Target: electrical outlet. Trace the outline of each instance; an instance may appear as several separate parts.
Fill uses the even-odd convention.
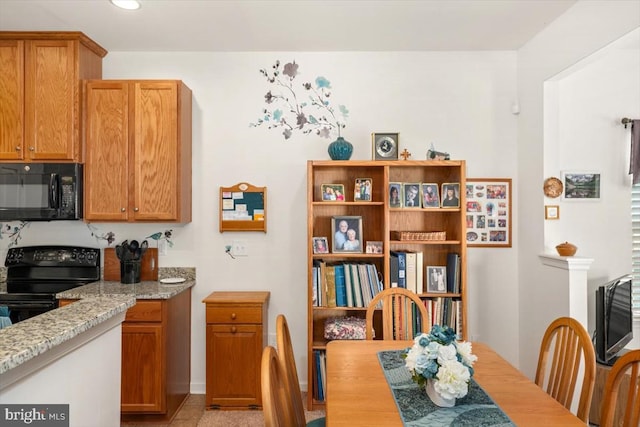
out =
[[[247,241],[245,240],[234,240],[232,243],[232,255],[237,256],[248,256]]]
[[[167,245],[168,247],[166,240],[158,240],[158,251],[159,255],[164,256],[168,255],[167,254]]]

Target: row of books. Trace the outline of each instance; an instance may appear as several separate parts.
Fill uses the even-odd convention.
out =
[[[434,324],[441,325],[449,325],[458,335],[462,335],[462,304],[461,300],[447,297],[423,298],[423,303],[426,309],[428,315],[426,328],[423,329],[421,318],[417,313],[418,309],[413,305],[409,307],[393,307],[394,324],[395,328],[393,332],[395,339],[412,339],[417,333],[417,331],[425,330],[430,331]],[[407,310],[411,310],[414,314],[407,319],[402,316]],[[397,298],[394,303],[399,304]]]
[[[375,264],[359,263],[346,263],[328,264],[322,260],[315,260],[312,273],[313,277],[313,306],[320,307],[367,307],[375,295],[384,288]]]
[[[325,400],[326,381],[326,352],[322,350],[314,350],[313,353],[315,368],[315,373],[316,379],[313,383],[313,395],[316,400],[323,401]]]
[[[399,251],[390,251],[390,275],[391,287],[400,287],[408,289],[419,294],[437,292],[460,293],[460,256],[456,253],[451,253],[447,254],[447,266],[424,266],[423,252]]]

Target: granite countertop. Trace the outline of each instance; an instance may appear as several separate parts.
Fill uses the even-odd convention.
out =
[[[121,296],[97,297],[79,301],[20,322],[7,328],[0,329],[0,375],[73,338],[135,305],[135,299],[130,295],[119,295]]]
[[[134,284],[124,284],[114,281],[100,281],[75,288],[56,294],[56,299],[80,299],[98,297],[119,297],[124,295],[134,297],[137,299],[169,299],[187,289],[195,285],[195,280],[186,280],[185,282],[174,284],[164,284],[158,281],[145,281]]]

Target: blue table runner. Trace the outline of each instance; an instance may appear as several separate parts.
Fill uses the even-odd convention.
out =
[[[478,384],[472,379],[469,385],[469,391],[466,397],[457,400],[455,406],[451,408],[440,408],[431,401],[424,388],[414,383],[402,357],[405,350],[379,351],[378,356],[384,373],[393,395],[404,425],[408,427],[431,426],[475,426],[510,427],[515,425]]]

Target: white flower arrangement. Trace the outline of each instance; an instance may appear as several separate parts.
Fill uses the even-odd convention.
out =
[[[428,379],[433,379],[435,391],[445,399],[452,399],[461,398],[467,395],[469,382],[474,373],[473,365],[477,358],[472,352],[472,344],[464,341],[458,341],[454,330],[447,326],[434,325],[429,334],[423,333],[415,337],[413,346],[405,354],[405,365],[412,374],[412,380],[423,387]]]

